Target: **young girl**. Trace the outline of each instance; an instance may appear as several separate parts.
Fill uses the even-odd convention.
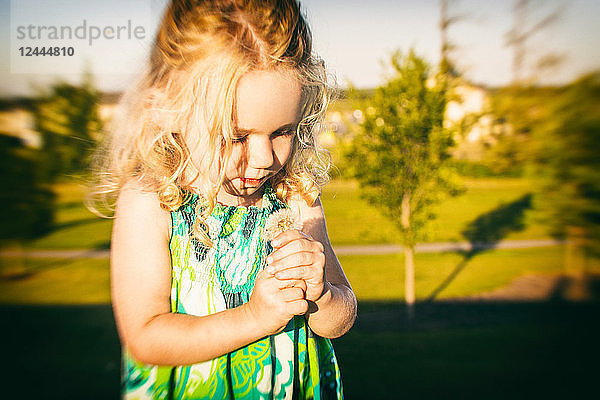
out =
[[[123,396],[129,398],[182,399],[342,398],[341,378],[330,339],[341,336],[354,324],[357,301],[328,240],[319,191],[326,179],[327,163],[315,140],[327,103],[328,93],[323,63],[312,54],[310,32],[295,0],[173,0],[162,19],[147,68],[136,83],[125,93],[111,129],[113,136],[105,152],[98,195],[117,199],[111,251],[112,298],[116,321],[123,348]],[[270,216],[288,208],[299,218],[301,229],[288,229],[270,240],[265,237],[265,223]]]

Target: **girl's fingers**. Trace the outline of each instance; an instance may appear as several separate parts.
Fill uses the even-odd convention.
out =
[[[282,269],[293,266],[300,265],[307,265],[319,261],[319,259],[324,259],[324,247],[320,242],[306,239],[299,239],[288,242],[283,246],[274,250],[267,258],[267,264],[275,269]],[[289,259],[293,256],[299,259]],[[273,274],[273,269],[270,270]]]
[[[291,312],[295,315],[303,315],[307,313],[308,311],[308,302],[304,299],[299,299],[289,302],[288,304],[290,308],[290,312]]]
[[[267,270],[272,274],[281,279],[284,276],[289,279],[294,275],[280,275],[284,271],[300,267],[315,267],[314,272],[322,271],[325,264],[325,258],[323,253],[313,252],[300,252],[291,254],[268,265]],[[296,278],[300,280],[304,278]]]
[[[287,288],[297,287],[303,290],[307,289],[306,288],[306,283],[301,279],[284,279],[286,280],[278,279],[276,276],[265,271],[263,271],[264,273],[261,277],[257,276],[256,282],[265,281],[264,285],[271,288],[271,290],[279,290]]]
[[[277,261],[291,254],[308,251],[309,252],[324,252],[324,246],[319,242],[303,236],[299,236],[301,237],[296,237],[292,240],[288,241],[282,245],[278,247],[274,247],[274,251],[268,256],[267,261],[268,263],[272,263]]]
[[[304,251],[286,255],[286,256],[278,260],[271,263],[270,266],[274,268],[274,272],[297,266],[309,265],[313,264],[316,260],[316,258],[312,252]]]
[[[277,285],[278,289],[297,288],[304,290],[306,289],[306,283],[301,279],[285,279],[285,280],[274,278],[277,281]]]
[[[280,248],[284,246],[290,242],[297,239],[307,239],[312,240],[309,235],[301,231],[297,230],[289,230],[281,233],[271,241],[272,246],[276,249]]]
[[[301,280],[304,282],[308,281],[312,281],[322,279],[322,271],[317,268],[309,266],[298,266],[280,271],[275,274],[276,278],[284,281],[291,280]]]
[[[304,299],[305,295],[303,290],[297,287],[291,287],[287,288],[281,289],[280,293],[284,301],[289,302],[295,301],[300,299]]]
[[[294,287],[298,287],[299,288],[304,292],[306,292],[307,288],[307,285],[305,280],[299,279],[301,280],[283,280],[283,282],[294,282]]]

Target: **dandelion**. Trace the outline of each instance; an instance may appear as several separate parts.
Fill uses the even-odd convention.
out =
[[[277,211],[270,215],[267,219],[264,230],[264,236],[266,240],[270,241],[272,240],[281,233],[290,230],[301,230],[302,226],[298,220],[297,216],[293,213],[291,209],[286,208]]]

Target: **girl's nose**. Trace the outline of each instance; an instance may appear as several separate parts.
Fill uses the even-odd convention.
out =
[[[273,152],[273,148],[270,136],[266,135],[250,135],[248,142],[247,153],[248,165],[253,168],[262,169],[270,168],[273,164],[274,160]]]

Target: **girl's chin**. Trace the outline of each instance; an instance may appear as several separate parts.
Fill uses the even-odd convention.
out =
[[[261,185],[257,186],[246,187],[242,184],[236,185],[225,185],[222,188],[222,192],[217,196],[217,200],[222,203],[228,205],[254,205],[262,199],[262,190],[263,186],[261,181]],[[239,180],[240,184],[241,180]]]

